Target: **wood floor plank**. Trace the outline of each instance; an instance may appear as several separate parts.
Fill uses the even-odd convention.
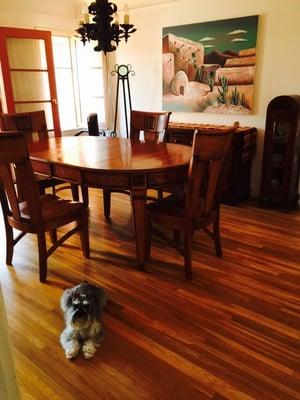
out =
[[[235,400],[300,400],[300,212],[283,213],[277,210],[261,209],[251,202],[236,207],[222,206],[221,223],[223,259],[215,258],[213,244],[203,232],[195,233],[193,245],[193,261],[194,277],[191,282],[185,281],[182,257],[154,232],[152,250],[146,273],[135,268],[135,249],[129,199],[125,195],[113,194],[111,221],[104,221],[101,190],[90,190],[90,228],[91,260],[84,259],[80,250],[80,238],[75,235],[54,253],[49,260],[48,283],[40,284],[38,278],[38,259],[36,238],[28,234],[16,247],[12,266],[5,266],[5,236],[2,220],[0,224],[0,278],[7,310],[9,327],[19,382],[25,400],[49,399],[76,400]],[[85,280],[105,287],[109,300],[103,316],[106,333],[103,344],[92,360],[87,361],[81,356],[72,361],[66,360],[58,339],[64,325],[59,303],[63,290]]]

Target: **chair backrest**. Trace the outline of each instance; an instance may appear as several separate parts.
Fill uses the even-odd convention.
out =
[[[21,131],[25,133],[27,141],[30,142],[40,140],[38,139],[48,138],[48,133],[45,115],[45,111],[41,110],[40,111],[26,112],[18,113],[0,114],[0,119],[1,129],[5,131]]]
[[[10,210],[3,210],[3,212],[10,211],[8,216],[12,216],[16,221],[25,222],[24,220],[21,215],[19,198],[22,198],[22,202],[26,202],[27,207],[30,219],[25,221],[31,223],[37,223],[41,218],[41,213],[38,189],[31,164],[27,147],[27,142],[25,134],[21,132],[11,131],[13,132],[0,132],[0,182],[6,194],[10,208]],[[4,205],[1,198],[2,208]]]
[[[134,140],[140,140],[140,135],[142,131],[144,134],[144,142],[158,142],[164,134],[168,126],[170,116],[172,112],[149,112],[132,110],[130,120],[130,138]]]
[[[192,150],[192,156],[190,164],[185,206],[187,218],[206,217],[213,211],[218,209],[220,203],[221,191],[222,177],[224,169],[224,164],[230,151],[234,133],[239,126],[237,121],[232,127],[224,128],[224,130],[199,132],[195,131]]]
[[[97,113],[90,113],[87,118],[88,132],[89,136],[99,136],[99,132],[98,119]]]

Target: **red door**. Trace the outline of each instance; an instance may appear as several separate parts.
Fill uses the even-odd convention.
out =
[[[11,113],[18,112],[34,111],[43,109],[46,115],[48,131],[54,131],[56,137],[61,135],[58,109],[54,67],[51,38],[51,32],[34,30],[0,27],[0,58],[2,74],[2,111]]]

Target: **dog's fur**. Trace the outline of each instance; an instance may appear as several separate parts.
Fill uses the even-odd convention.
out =
[[[97,349],[100,345],[103,339],[103,329],[101,321],[101,316],[102,310],[106,304],[107,298],[104,289],[88,283],[84,282],[70,289],[65,290],[61,298],[61,307],[64,313],[66,326],[60,337],[60,341],[66,356],[69,359],[76,357],[81,349],[85,358],[88,359],[93,357]]]

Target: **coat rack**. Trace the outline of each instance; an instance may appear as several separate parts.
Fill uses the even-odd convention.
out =
[[[111,72],[112,76],[117,75],[118,81],[117,80],[116,101],[115,108],[114,127],[113,131],[111,135],[116,137],[116,130],[118,110],[119,92],[120,82],[121,80],[123,91],[123,95],[124,111],[126,127],[126,137],[129,138],[128,114],[128,105],[130,112],[132,108],[131,99],[130,87],[129,82],[129,75],[135,76],[135,72],[132,70],[132,66],[130,64],[126,65],[123,64],[121,65],[116,64],[113,71]]]

